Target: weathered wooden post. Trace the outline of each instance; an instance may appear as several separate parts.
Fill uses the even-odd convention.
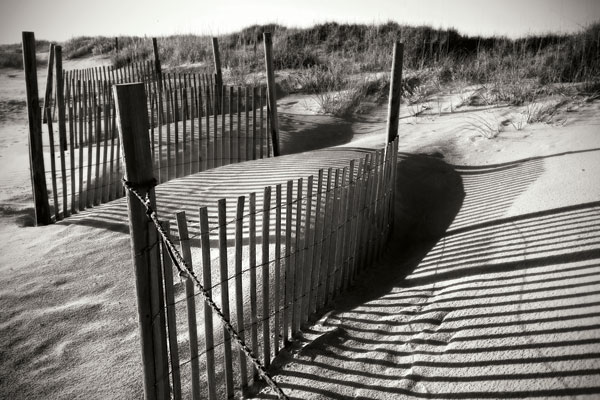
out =
[[[267,92],[268,110],[270,117],[270,126],[273,149],[273,155],[276,157],[280,155],[279,140],[279,133],[277,109],[276,91],[274,73],[272,51],[272,37],[270,32],[264,32],[263,34],[265,53],[265,60],[267,76]]]
[[[402,68],[403,60],[403,51],[404,47],[402,43],[396,42],[393,49],[392,72],[390,86],[390,90],[388,108],[387,133],[387,140],[386,144],[393,142],[398,135],[399,115],[401,95]]]
[[[146,215],[146,209],[140,200],[128,191],[127,196],[132,254],[134,264],[142,353],[145,399],[169,399],[169,378],[166,339],[166,330],[161,271],[157,242],[158,234]],[[113,90],[119,135],[125,161],[125,180],[143,196],[147,195],[152,208],[156,209],[154,188],[155,184],[148,131],[148,113],[143,83],[114,85]]]
[[[36,225],[46,225],[51,223],[51,217],[46,183],[44,163],[42,143],[42,121],[38,90],[35,37],[33,32],[22,32],[23,61],[26,89],[29,132],[29,155],[33,197],[35,208],[35,217]]]
[[[53,77],[53,69],[55,48],[55,44],[49,44],[49,54],[47,70],[47,76],[45,92],[44,101],[42,110],[46,110],[49,106],[52,97]],[[43,111],[43,123],[46,123],[47,117],[47,113]]]
[[[217,37],[212,37],[212,43],[214,60],[215,74],[215,78],[216,82],[215,83],[218,89],[215,92],[216,102],[217,108],[216,112],[219,113],[221,112],[220,107],[221,109],[221,99],[222,95],[221,95],[223,83],[222,77],[222,73],[220,55],[218,41]]]
[[[119,50],[119,46],[118,37],[115,37],[115,54],[118,54]]]
[[[158,47],[156,38],[152,38],[154,57],[155,69],[159,83],[159,90],[162,90],[162,73]]]

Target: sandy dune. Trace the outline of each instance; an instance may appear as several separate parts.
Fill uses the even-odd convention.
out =
[[[450,105],[457,96],[448,96],[416,118],[404,104],[401,111],[399,181],[396,232],[383,261],[363,277],[364,281],[302,337],[289,354],[282,354],[278,379],[291,398],[397,398],[401,395],[430,398],[533,397],[598,396],[600,392],[600,281],[600,184],[600,103],[576,99],[558,113],[552,124],[532,124],[517,129],[508,123],[495,139],[485,139],[473,124],[482,119],[517,122],[522,110],[514,107],[460,109]],[[0,277],[0,344],[1,348],[0,397],[14,399],[37,398],[140,398],[142,389],[136,307],[124,199],[88,210],[51,227],[25,227],[31,220],[26,124],[24,117],[8,117],[4,111],[0,123]],[[156,188],[160,214],[173,220],[174,212],[184,208],[193,222],[200,205],[214,206],[215,199],[260,191],[264,186],[315,173],[319,168],[343,165],[368,149],[380,147],[384,140],[385,107],[376,107],[368,114],[346,120],[315,114],[310,96],[293,96],[280,101],[283,152],[291,153],[337,145],[329,149],[228,166],[172,181]],[[3,96],[7,76],[2,70]],[[13,92],[12,98],[18,100],[21,92]]]

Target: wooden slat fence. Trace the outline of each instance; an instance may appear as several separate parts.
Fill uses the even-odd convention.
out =
[[[200,226],[189,226],[184,211],[177,215],[178,244],[180,251],[222,311],[264,366],[268,367],[280,351],[302,327],[356,280],[357,275],[381,256],[392,229],[394,187],[397,158],[397,139],[384,149],[371,153],[341,169],[320,170],[317,175],[298,179],[230,200],[222,199],[212,206],[199,208]],[[256,371],[219,323],[213,324],[214,311],[206,305],[189,280],[177,281],[173,279],[173,266],[163,247],[164,299],[162,305],[167,315],[169,374],[163,378],[171,389],[172,398],[214,399],[231,398],[247,391],[257,380]]]
[[[153,63],[133,63],[121,69],[101,68],[63,72],[66,131],[66,139],[60,138],[52,118],[47,118],[48,150],[44,155],[50,168],[45,173],[52,189],[51,204],[55,221],[85,209],[122,197],[124,193],[120,180],[123,175],[123,164],[119,139],[116,128],[115,105],[110,90],[115,83],[143,81],[147,96],[149,119],[149,133],[152,149],[154,175],[160,183],[223,165],[272,156],[272,147],[267,129],[266,88],[215,86],[213,75],[165,73],[160,80],[155,74]],[[52,105],[48,104],[44,115],[52,115]],[[222,94],[218,97],[214,95],[217,91]],[[216,104],[217,97],[222,104]]]

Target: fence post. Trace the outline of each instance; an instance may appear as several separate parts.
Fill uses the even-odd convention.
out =
[[[37,72],[35,36],[33,32],[22,32],[23,60],[26,89],[29,132],[29,147],[30,165],[33,197],[35,208],[35,217],[36,225],[46,225],[51,223],[51,217],[46,183],[44,163],[42,143],[42,120],[39,99],[37,76]]]
[[[158,247],[154,245],[158,240],[156,231],[149,223],[144,205],[131,193],[127,191],[127,196],[132,253],[134,265],[141,340],[145,399],[169,399],[168,362],[167,358],[165,314],[163,305],[162,278],[159,261]],[[154,180],[150,144],[148,136],[148,115],[143,83],[114,85],[113,92],[115,100],[118,131],[125,161],[125,180],[143,196],[147,194],[151,206],[155,209]]]
[[[162,73],[160,61],[159,56],[159,52],[156,38],[152,38],[154,56],[155,70],[160,83],[159,90],[163,89],[162,88]]]
[[[404,47],[403,43],[395,42],[393,52],[392,70],[388,108],[387,133],[387,140],[386,144],[394,141],[398,134],[399,114],[400,107],[401,89],[402,74],[403,54]]]
[[[119,52],[119,46],[118,37],[115,37],[115,54],[118,54]]]
[[[213,51],[216,82],[215,83],[218,88],[215,92],[215,96],[217,100],[216,104],[218,112],[220,113],[221,103],[221,89],[223,85],[220,55],[218,43],[218,39],[216,37],[212,37],[212,43]]]
[[[263,35],[265,51],[265,59],[267,74],[268,109],[270,114],[271,122],[270,126],[273,149],[273,155],[276,157],[280,155],[279,142],[279,133],[277,109],[276,93],[275,84],[273,63],[272,50],[272,38],[270,32],[264,32]]]
[[[46,123],[47,117],[45,110],[48,108],[52,97],[53,77],[53,69],[54,59],[55,45],[50,43],[49,50],[49,54],[47,70],[47,76],[45,92],[44,101],[42,111],[43,109],[43,123]]]

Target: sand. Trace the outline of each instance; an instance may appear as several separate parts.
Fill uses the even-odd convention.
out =
[[[355,289],[335,302],[327,314],[278,359],[277,379],[292,398],[358,398],[439,397],[446,398],[599,396],[600,371],[600,231],[600,102],[574,98],[548,123],[520,124],[524,107],[457,107],[463,92],[443,96],[417,117],[412,115],[415,107],[401,106],[399,186],[395,235],[382,261],[362,277]],[[106,399],[142,397],[141,362],[125,201],[119,200],[92,209],[52,226],[33,228],[25,112],[18,109],[25,96],[20,71],[0,70],[0,211],[0,347],[0,398]],[[260,189],[264,186],[315,173],[319,168],[342,165],[367,149],[379,147],[384,141],[386,106],[373,106],[368,113],[347,120],[318,114],[311,96],[292,95],[279,100],[283,151],[288,154],[334,146],[329,149],[228,166],[170,182],[157,188],[157,200],[163,215],[171,217],[180,208],[194,215],[198,206]],[[502,127],[494,139],[486,139],[483,120]],[[45,80],[40,73],[40,92]]]

